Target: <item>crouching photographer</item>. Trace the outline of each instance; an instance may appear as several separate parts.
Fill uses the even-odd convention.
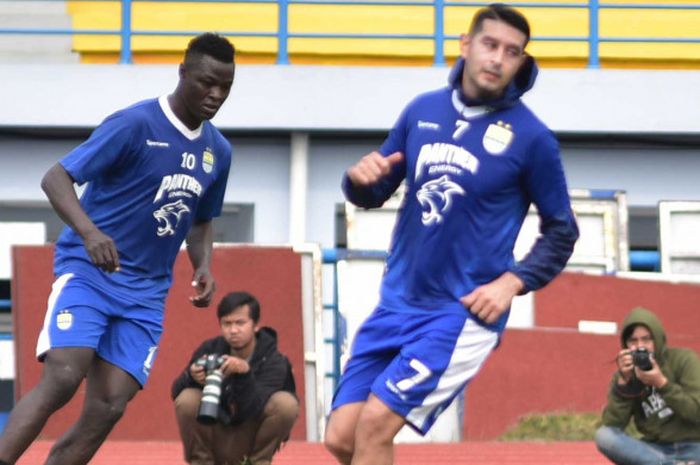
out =
[[[217,313],[222,335],[203,342],[194,352],[186,369],[173,383],[172,394],[186,462],[193,465],[238,465],[245,462],[254,465],[269,465],[274,454],[288,437],[299,411],[291,365],[286,357],[277,350],[277,336],[273,329],[266,327],[259,328],[260,307],[256,298],[245,292],[234,292],[225,296],[219,304]]]
[[[621,340],[622,349],[616,357],[617,370],[611,381],[607,405],[603,412],[603,425],[596,433],[595,439],[598,449],[612,462],[619,465],[669,465],[673,464],[700,465],[700,360],[692,349],[666,347],[666,333],[655,314],[643,308],[636,308],[627,316],[622,325]],[[639,440],[624,432],[631,419],[642,436]]]

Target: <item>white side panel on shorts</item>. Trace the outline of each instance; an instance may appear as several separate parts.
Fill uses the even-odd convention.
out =
[[[50,320],[52,316],[55,303],[64,287],[74,274],[68,273],[60,276],[53,284],[51,293],[49,297],[43,326],[37,342],[36,353],[37,357],[50,349],[50,338],[48,329],[50,325]]]

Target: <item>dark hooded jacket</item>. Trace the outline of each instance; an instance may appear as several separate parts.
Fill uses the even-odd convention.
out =
[[[643,308],[636,308],[627,316],[622,325],[621,338],[622,348],[626,347],[625,342],[633,327],[641,324],[647,327],[653,336],[655,350],[654,357],[668,382],[660,389],[647,386],[636,396],[625,395],[624,390],[620,390],[617,384],[619,372],[613,376],[608,397],[608,403],[603,412],[603,425],[624,429],[633,417],[636,426],[646,442],[671,443],[682,441],[700,441],[700,360],[695,352],[690,349],[667,347],[664,329],[655,314]]]
[[[238,424],[248,419],[259,415],[272,394],[279,391],[286,391],[296,396],[294,379],[290,362],[277,348],[277,332],[270,327],[263,327],[257,332],[255,349],[249,362],[250,368],[249,373],[227,376],[222,383],[222,390],[219,408],[219,421],[226,425]],[[174,380],[171,392],[173,400],[186,388],[202,389],[203,387],[192,378],[189,371],[190,365],[206,354],[231,355],[231,348],[223,336],[204,341],[193,353],[189,363],[180,376]]]

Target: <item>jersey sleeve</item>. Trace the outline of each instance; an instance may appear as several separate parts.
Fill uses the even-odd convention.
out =
[[[232,156],[231,149],[229,145],[227,155],[224,160],[222,168],[219,172],[215,181],[206,191],[199,204],[197,210],[196,218],[198,222],[203,222],[208,221],[216,217],[220,216],[227,184]]]
[[[564,267],[573,252],[574,245],[579,235],[577,224],[572,211],[557,140],[550,131],[546,131],[534,140],[526,162],[523,181],[528,196],[537,208],[540,221],[540,235],[526,257],[510,270],[520,277],[525,284],[525,292],[541,288],[554,278]]]
[[[59,161],[64,168],[79,185],[99,177],[114,168],[116,164],[123,163],[128,157],[131,152],[131,147],[133,136],[136,130],[133,120],[122,113],[115,113],[103,121],[92,133],[88,139]]]

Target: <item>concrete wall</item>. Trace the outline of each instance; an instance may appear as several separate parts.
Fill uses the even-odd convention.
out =
[[[383,131],[390,127],[405,104],[419,93],[445,85],[448,69],[440,67],[386,67],[280,66],[240,65],[230,98],[214,121],[221,129]],[[622,70],[590,70],[542,69],[534,89],[524,99],[552,129],[559,132],[596,133],[679,133],[698,134],[699,107],[692,103],[700,101],[700,71]],[[137,100],[164,94],[173,90],[177,81],[177,67],[172,65],[21,65],[1,64],[0,71],[4,84],[0,90],[0,126],[79,127],[94,127],[108,114]]]

